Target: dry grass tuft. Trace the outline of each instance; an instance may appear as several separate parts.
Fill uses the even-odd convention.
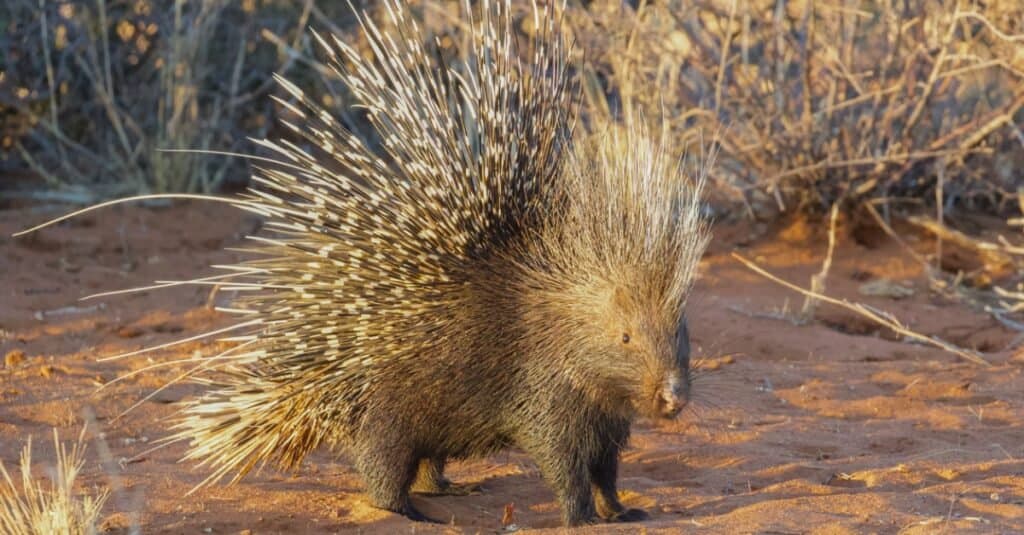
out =
[[[21,483],[17,484],[0,462],[0,470],[3,480],[0,484],[0,532],[9,535],[83,535],[96,533],[96,526],[100,512],[109,495],[105,490],[94,494],[76,494],[74,490],[75,482],[84,464],[84,440],[85,428],[68,451],[66,444],[60,442],[56,430],[54,430],[54,442],[57,459],[47,484],[33,479],[31,471],[31,438],[23,449],[20,458]]]

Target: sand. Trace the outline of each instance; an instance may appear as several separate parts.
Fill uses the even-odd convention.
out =
[[[650,510],[651,521],[628,525],[597,524],[579,533],[1024,533],[1024,353],[1012,350],[1017,334],[984,314],[929,291],[920,266],[898,246],[880,237],[843,232],[828,283],[828,295],[858,300],[889,311],[920,332],[984,352],[992,367],[980,367],[937,349],[907,343],[846,311],[822,306],[816,320],[800,326],[789,320],[802,298],[748,271],[728,255],[735,248],[785,279],[804,285],[819,268],[825,249],[823,233],[799,221],[783,228],[743,223],[720,226],[689,307],[694,349],[703,359],[692,405],[676,422],[638,422],[621,468],[620,487],[625,504]],[[200,392],[197,385],[172,385],[118,419],[119,414],[192,366],[174,361],[217,351],[218,343],[205,339],[124,360],[100,361],[102,357],[168,342],[231,324],[234,318],[210,310],[209,303],[227,303],[231,296],[196,287],[180,287],[78,301],[88,294],[216,273],[207,266],[241,258],[224,247],[238,247],[259,221],[219,205],[185,204],[163,209],[113,208],[16,240],[9,233],[59,213],[25,208],[0,211],[0,354],[9,358],[0,373],[0,460],[12,468],[25,438],[33,436],[40,478],[52,460],[51,427],[70,439],[90,420],[92,433],[81,488],[110,487],[114,493],[104,512],[104,528],[117,534],[138,523],[144,533],[495,533],[511,520],[519,529],[560,532],[558,507],[531,460],[518,451],[452,465],[448,475],[457,482],[480,484],[481,493],[464,497],[415,497],[417,507],[450,525],[421,525],[368,506],[360,479],[343,457],[318,451],[293,475],[267,470],[231,486],[216,486],[185,496],[205,475],[201,468],[177,462],[184,450],[179,443],[148,452],[165,433],[176,402]],[[859,289],[866,283],[909,290],[906,297],[864,296]]]

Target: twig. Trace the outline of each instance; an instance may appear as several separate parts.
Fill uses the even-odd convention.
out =
[[[715,88],[715,105],[714,112],[717,117],[721,109],[722,91],[723,81],[731,47],[732,39],[732,28],[736,14],[737,0],[732,0],[730,5],[728,21],[724,30],[723,41],[722,47],[720,51],[720,61],[718,67],[718,71]]]
[[[996,28],[989,19],[973,11],[967,12],[958,12],[955,16],[956,19],[969,18],[977,20],[981,22],[998,38],[1004,41],[1013,42],[1024,42],[1024,34],[1013,35],[1009,35]]]
[[[999,246],[993,243],[979,240],[971,237],[957,230],[944,226],[941,222],[922,216],[909,216],[905,220],[933,234],[937,237],[966,249],[973,250],[979,253],[988,266],[993,266],[997,267],[1012,264],[1012,257],[1000,250]]]
[[[48,85],[49,91],[50,122],[55,130],[60,131],[59,112],[57,101],[58,88],[56,83],[50,49],[48,30],[48,21],[46,15],[46,9],[45,0],[39,0],[39,7],[43,57],[44,57],[46,77]],[[67,155],[65,149],[62,145],[57,144],[58,154],[62,161],[67,161]]]
[[[765,182],[776,186],[781,179],[802,174],[807,172],[828,169],[869,165],[876,165],[887,163],[904,163],[904,162],[951,155],[961,153],[959,149],[937,151],[923,151],[908,153],[892,154],[874,157],[859,158],[840,161],[821,161],[811,164],[786,170],[769,177]]]
[[[924,267],[926,273],[932,274],[932,266],[926,259],[911,248],[891,227],[882,217],[877,211],[871,202],[865,202],[864,207],[886,234],[891,238],[916,261]]]
[[[836,201],[831,208],[827,252],[820,271],[811,277],[811,291],[820,294],[825,292],[825,281],[832,265],[832,261],[836,242],[836,230],[840,201]],[[812,319],[819,301],[811,296],[806,296],[803,306],[800,313],[801,320],[806,322]]]
[[[991,307],[986,307],[986,310],[989,314],[1006,327],[1018,332],[1024,333],[1024,324],[1005,317],[1004,312]],[[1012,347],[1016,345],[1017,339],[1015,341],[1007,345],[1007,347]]]
[[[33,315],[36,320],[44,320],[45,318],[69,315],[88,314],[105,309],[106,305],[102,303],[86,307],[70,306],[62,307],[57,309],[36,311]]]
[[[930,98],[934,90],[937,78],[946,59],[953,36],[955,32],[958,12],[956,12],[943,39],[938,57],[934,59],[933,67],[927,80],[924,85],[924,93],[916,98],[917,104],[903,128],[902,137],[908,138],[910,131],[914,128]]]
[[[947,166],[947,159],[943,158],[937,161],[937,181],[935,193],[936,211],[936,219],[939,226],[944,228],[944,185]],[[943,240],[941,235],[937,235],[936,244],[935,269],[940,272],[942,268],[943,248],[942,250]]]
[[[741,255],[733,252],[731,256],[756,273],[778,284],[807,296],[841,307],[861,315],[891,330],[896,333],[917,341],[940,348],[979,365],[990,366],[988,362],[977,353],[960,347],[935,337],[931,337],[912,331],[897,320],[889,313],[876,309],[860,303],[852,303],[844,299],[837,299],[805,289],[775,276]]]
[[[974,120],[965,123],[932,142],[928,147],[933,150],[938,150],[953,140],[963,135],[970,133],[970,137],[958,145],[963,148],[972,147],[1004,124],[1013,124],[1013,116],[1024,104],[1024,91],[1020,91],[1009,103],[997,110]]]

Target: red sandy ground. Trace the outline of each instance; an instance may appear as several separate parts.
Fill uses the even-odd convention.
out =
[[[874,238],[872,249],[844,236],[828,280],[828,294],[860,300],[892,312],[916,330],[984,351],[992,367],[970,364],[937,349],[900,342],[853,314],[822,307],[818,320],[802,327],[776,317],[782,309],[797,310],[802,299],[741,267],[728,253],[736,247],[781,276],[804,286],[819,268],[825,248],[821,234],[798,224],[764,238],[751,238],[751,224],[720,226],[689,310],[695,346],[710,372],[698,387],[694,409],[670,424],[637,423],[631,448],[624,455],[620,486],[626,504],[650,510],[652,519],[640,525],[598,525],[580,531],[600,533],[1024,533],[1024,355],[1011,349],[1015,335],[987,316],[929,293],[919,265],[891,242]],[[400,517],[370,508],[362,496],[362,484],[350,465],[328,452],[317,452],[295,475],[264,471],[233,486],[219,486],[184,496],[204,475],[202,469],[176,462],[184,448],[179,444],[144,454],[165,433],[174,402],[199,392],[196,385],[177,385],[163,391],[116,422],[113,417],[190,367],[176,364],[144,372],[97,393],[97,387],[135,369],[218,350],[216,342],[200,341],[126,360],[99,362],[100,357],[162,343],[230,324],[232,318],[208,310],[209,289],[186,287],[77,301],[87,294],[215,273],[207,266],[234,260],[240,253],[225,252],[257,227],[253,218],[216,205],[179,205],[168,209],[116,208],[98,212],[23,239],[10,239],[10,233],[58,213],[26,209],[0,211],[0,355],[23,351],[26,359],[0,370],[0,460],[12,468],[24,440],[33,435],[40,476],[53,454],[49,431],[55,426],[70,440],[93,414],[95,421],[81,486],[111,488],[114,493],[104,512],[104,529],[123,533],[135,522],[147,533],[497,532],[507,505],[513,504],[512,521],[521,528],[558,531],[559,510],[531,460],[517,452],[452,465],[451,479],[483,486],[481,495],[413,499],[426,514],[452,521],[450,526],[415,525]],[[904,300],[862,297],[857,290],[863,282],[882,277],[908,283],[916,293]]]

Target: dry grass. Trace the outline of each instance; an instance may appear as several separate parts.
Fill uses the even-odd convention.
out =
[[[578,37],[591,56],[589,96],[600,86],[610,102],[645,106],[651,116],[666,115],[682,137],[695,127],[721,133],[721,187],[750,208],[750,215],[766,216],[795,207],[823,212],[838,201],[846,207],[871,198],[909,198],[959,206],[996,205],[1013,197],[1019,164],[1024,163],[1024,137],[1020,136],[1024,96],[1024,5],[1013,2],[966,3],[954,0],[843,2],[751,0],[713,0],[693,2],[640,3],[636,12],[624,12],[610,3],[593,6],[580,20]],[[589,107],[601,113],[603,102]]]
[[[75,482],[84,464],[84,428],[78,439],[70,448],[59,440],[57,433],[54,429],[54,444],[57,458],[48,482],[34,479],[32,475],[31,438],[23,448],[20,459],[21,482],[17,484],[1,463],[0,470],[3,480],[0,484],[0,533],[11,535],[80,535],[96,533],[96,527],[100,512],[109,494],[105,491],[98,491],[93,494],[81,494],[74,492]]]
[[[284,66],[276,46],[259,38],[260,31],[301,34],[305,13],[284,0],[251,2],[160,0],[49,2],[45,0],[13,0],[0,7],[0,93],[0,169],[28,171],[44,182],[11,194],[87,204],[105,198],[141,193],[195,191],[216,191],[227,179],[243,180],[247,173],[242,161],[208,153],[165,153],[161,149],[187,149],[199,151],[252,151],[245,138],[266,136],[273,124],[274,107],[267,97],[273,86],[270,74]]]
[[[585,117],[604,119],[635,109],[670,126],[680,146],[687,146],[699,130],[720,141],[718,202],[744,204],[748,215],[764,218],[794,208],[823,211],[837,202],[846,207],[877,197],[951,207],[1000,206],[1015,196],[1017,169],[1024,165],[1024,91],[1024,5],[1009,1],[980,3],[957,0],[830,2],[763,0],[638,1],[635,8],[616,0],[568,3],[566,18],[585,62],[581,70]],[[357,46],[365,46],[342,7],[326,12],[308,0],[254,0],[238,3],[131,0],[114,4],[103,0],[66,4],[17,0],[0,9],[0,23],[17,30],[2,38],[8,68],[0,77],[0,116],[7,116],[1,140],[9,168],[27,168],[46,180],[46,196],[95,198],[150,192],[217,190],[228,176],[246,176],[240,162],[209,154],[162,153],[163,148],[252,152],[243,139],[271,132],[278,110],[267,97],[273,89],[270,73],[278,70],[338,112],[343,123],[374,141],[359,113],[346,109],[347,97],[310,49],[306,26],[338,33]],[[461,57],[466,32],[461,2],[411,1],[440,54]],[[533,22],[524,16],[520,30],[529,34]]]

